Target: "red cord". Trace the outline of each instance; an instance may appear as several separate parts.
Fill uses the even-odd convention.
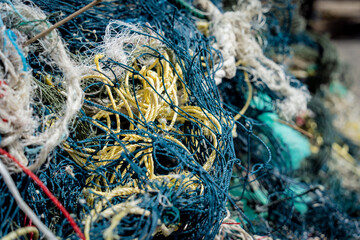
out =
[[[69,213],[59,201],[50,191],[38,177],[30,170],[22,164],[15,157],[10,154],[5,150],[1,148],[0,149],[0,154],[7,156],[9,158],[15,162],[29,177],[33,179],[34,183],[35,181],[43,191],[49,198],[57,207],[63,214],[69,222],[72,227],[79,237],[83,240],[85,240],[85,237],[81,230],[77,225],[73,218],[71,217]]]
[[[264,239],[269,237],[267,236],[260,236],[262,237],[258,237],[257,240],[259,240]]]
[[[30,240],[33,240],[33,236],[34,234],[32,231],[30,234]],[[30,218],[29,221],[29,225],[27,226],[34,226],[32,225],[32,221]]]
[[[27,215],[25,215],[24,220],[24,226],[26,226],[27,219]]]
[[[238,225],[242,223],[223,223],[221,224],[234,225]]]
[[[29,223],[30,224],[26,225],[27,219],[27,215],[25,215],[24,220],[24,226],[34,226],[32,225],[32,221],[33,220],[29,219]],[[32,240],[33,240],[33,237],[34,233],[32,232],[28,235],[30,235],[29,239]]]

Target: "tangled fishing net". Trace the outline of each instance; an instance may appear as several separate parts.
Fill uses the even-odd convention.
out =
[[[167,236],[171,234],[185,238],[214,237],[218,231],[220,220],[225,216],[226,192],[229,183],[234,156],[231,147],[231,129],[233,122],[229,113],[222,109],[215,83],[211,81],[212,71],[210,67],[212,56],[211,48],[206,41],[201,41],[201,36],[189,36],[183,41],[184,49],[179,43],[175,49],[174,44],[160,31],[145,25],[136,25],[116,21],[109,23],[104,32],[104,40],[93,49],[80,56],[82,65],[77,59],[71,60],[57,36],[49,36],[36,47],[40,49],[49,49],[49,56],[36,49],[29,54],[28,59],[33,70],[40,79],[29,79],[28,86],[37,84],[31,105],[30,100],[24,103],[31,113],[43,119],[45,133],[51,133],[53,138],[57,137],[58,148],[51,154],[54,161],[39,175],[54,184],[64,186],[54,191],[55,195],[61,194],[60,200],[69,199],[64,204],[79,216],[86,237],[112,239],[118,236],[133,238],[150,238],[157,235]],[[56,208],[45,212],[38,206],[51,203],[31,183],[28,187],[36,192],[29,191],[25,199],[34,199],[28,204],[47,220],[46,225],[59,236],[69,236],[63,227]],[[28,22],[46,18],[37,8],[20,4],[14,6],[14,19],[24,32],[30,27],[15,17],[23,16]],[[44,161],[36,156],[27,156],[35,161],[23,164],[32,169],[38,168]],[[85,96],[81,108],[70,98],[74,94],[77,101]],[[69,137],[58,122],[71,126]],[[1,229],[5,234],[13,225],[8,223]],[[53,150],[46,146],[31,146],[34,153],[34,148]],[[78,111],[76,117],[68,114],[69,110]],[[74,92],[80,89],[80,75],[82,80],[81,92]],[[43,134],[34,130],[28,134]],[[55,136],[55,131],[63,132],[60,136]],[[47,26],[45,21],[37,24]],[[70,80],[66,83],[68,70]]]
[[[35,239],[42,237],[49,239],[300,239],[306,236],[327,239],[355,239],[359,236],[358,221],[351,219],[359,213],[352,209],[339,207],[340,199],[333,200],[334,183],[325,181],[341,164],[335,143],[332,137],[330,115],[313,100],[307,106],[310,96],[306,86],[310,84],[311,77],[320,75],[309,66],[316,61],[326,64],[318,53],[322,46],[319,40],[306,32],[295,1],[240,1],[233,5],[232,11],[224,11],[221,1],[196,0],[192,1],[103,1],[29,45],[28,40],[91,2],[70,0],[0,1],[1,52],[0,79],[0,236],[4,239]],[[351,181],[342,181],[341,175],[335,182],[344,186],[343,195],[350,200],[349,190],[355,194],[358,190]],[[341,172],[358,176],[356,159]],[[317,180],[313,176],[322,171],[323,176]],[[307,124],[297,125],[300,118]],[[309,171],[309,163],[317,167]],[[304,177],[307,170],[310,178]],[[342,144],[345,138],[336,142]]]

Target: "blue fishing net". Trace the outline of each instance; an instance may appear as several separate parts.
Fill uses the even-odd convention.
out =
[[[111,19],[116,19],[131,23],[136,22],[139,30],[132,29],[123,24],[116,25],[117,30],[147,37],[149,41],[158,43],[134,47],[128,44],[127,48],[132,49],[131,60],[126,63],[116,61],[108,57],[95,56],[94,60],[97,65],[96,74],[85,76],[82,86],[85,96],[84,103],[70,130],[69,138],[51,154],[53,158],[45,170],[38,173],[39,177],[72,214],[79,225],[92,238],[119,236],[124,239],[151,239],[170,235],[174,239],[187,239],[214,238],[226,213],[225,207],[232,166],[235,158],[232,143],[231,131],[233,123],[230,113],[222,108],[218,91],[213,80],[214,54],[218,54],[210,45],[211,41],[198,32],[190,13],[180,10],[166,1],[129,1],[125,2],[106,2],[64,25],[59,29],[71,52],[79,57],[86,54],[101,43],[105,30]],[[35,96],[44,106],[33,105],[34,113],[40,116],[56,115],[66,98],[61,92],[62,85],[50,86],[46,83],[46,75],[61,76],[61,70],[48,67],[39,52],[30,52],[27,60],[33,71],[38,92]],[[62,238],[77,238],[64,218],[41,191],[33,183],[28,183],[24,199],[49,228]],[[36,1],[41,10],[52,12],[49,21],[57,21],[57,10],[67,15],[79,7],[78,2],[62,1]],[[11,224],[2,224],[2,234],[9,233],[13,225],[23,226],[22,220],[26,217],[17,208]],[[4,195],[5,200],[16,207],[10,195]],[[114,101],[122,107],[109,106],[108,101]],[[17,181],[22,184],[27,178],[23,176]],[[119,222],[113,228],[115,217]]]
[[[86,236],[92,239],[110,238],[135,239],[214,239],[229,209],[232,218],[251,234],[271,236],[275,239],[299,239],[316,235],[331,239],[356,239],[359,231],[355,221],[347,215],[358,216],[358,210],[349,205],[341,209],[341,197],[333,199],[339,192],[327,193],[316,184],[325,184],[324,180],[317,181],[300,172],[294,146],[279,134],[279,127],[286,128],[274,111],[274,102],[285,99],[260,80],[250,89],[245,72],[239,68],[233,79],[224,79],[219,86],[214,85],[215,59],[221,59],[221,54],[211,46],[217,40],[204,36],[196,27],[196,22],[207,18],[203,11],[192,6],[192,1],[144,1],[126,0],[120,1],[105,1],[58,28],[59,32],[66,43],[70,55],[77,61],[85,60],[88,73],[84,74],[81,86],[84,94],[84,102],[79,112],[69,125],[70,135],[50,155],[51,161],[35,173],[72,215]],[[272,1],[272,8],[266,14],[265,28],[260,34],[265,41],[264,52],[268,57],[281,56],[280,62],[293,54],[294,45],[303,45],[316,52],[323,52],[325,44],[319,43],[319,39],[306,33],[296,15],[299,3],[292,1]],[[33,82],[36,87],[32,107],[34,116],[48,124],[60,117],[59,113],[66,100],[61,81],[53,85],[48,84],[49,75],[57,79],[63,78],[61,70],[48,64],[38,43],[34,43],[36,51],[29,50],[25,63],[32,69]],[[67,220],[39,188],[24,174],[14,174],[13,178],[24,199],[50,230],[63,239],[79,239]],[[46,13],[47,17],[31,23],[21,18],[15,22],[3,19],[7,28],[22,32],[30,24],[55,23],[92,1],[37,0],[34,4]],[[0,235],[4,236],[18,228],[29,225],[29,219],[19,209],[4,182],[0,179]],[[325,168],[334,135],[331,131],[330,117],[316,102],[308,106],[317,114],[320,131],[326,141],[318,155],[309,157],[314,176]],[[116,60],[103,52],[104,35],[114,39],[120,31],[138,39],[147,39],[143,45],[129,41],[123,45],[126,61]],[[31,164],[38,154],[37,146],[30,146],[24,151]],[[234,121],[233,116],[242,111],[252,91],[251,103],[238,120]],[[320,84],[311,78],[301,79],[315,88]],[[347,200],[357,199],[356,193],[348,194],[343,190]],[[328,61],[322,61],[321,54],[313,58],[327,66]],[[222,10],[222,1],[211,1],[216,5]],[[303,85],[295,79],[292,84],[299,87]],[[229,233],[224,239],[234,239]],[[111,33],[106,31],[110,23]]]

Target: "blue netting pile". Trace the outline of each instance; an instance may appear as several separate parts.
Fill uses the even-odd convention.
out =
[[[84,14],[59,29],[71,52],[79,57],[84,56],[100,43],[111,18],[137,24],[141,30],[127,29],[126,25],[115,26],[119,32],[129,30],[129,34],[142,35],[157,44],[138,47],[127,45],[129,49],[134,48],[129,62],[125,64],[106,57],[95,57],[99,74],[88,76],[82,85],[85,97],[83,106],[74,122],[68,139],[52,153],[53,158],[45,170],[38,173],[39,177],[76,217],[78,223],[92,239],[120,236],[124,239],[145,239],[170,235],[174,238],[185,239],[214,238],[226,213],[225,207],[232,166],[235,158],[232,147],[231,131],[233,122],[230,114],[221,107],[219,94],[212,78],[213,54],[218,54],[211,49],[210,41],[198,32],[189,13],[180,11],[169,2],[146,1],[106,2]],[[34,184],[24,178],[19,178],[19,189],[28,189],[23,196],[29,205],[59,237],[77,238],[59,212]],[[62,86],[49,87],[45,82],[45,76],[58,76],[62,71],[47,67],[38,52],[30,52],[27,59],[35,74],[39,92],[36,96],[45,106],[45,110],[34,106],[37,115],[56,114],[66,97],[59,92]],[[46,12],[52,12],[48,20],[58,21],[56,11],[68,14],[79,8],[78,1],[55,2],[37,1],[36,5]],[[2,220],[10,213],[14,214],[9,222],[2,222],[1,235],[5,235],[18,223],[23,226],[24,215],[17,209],[13,199],[4,191],[4,203],[11,202],[10,208],[2,209]],[[120,212],[125,215],[119,218],[116,229],[104,231],[112,227],[111,216],[119,216]],[[112,68],[123,69],[122,74],[117,75]],[[109,105],[107,101],[115,101],[119,108]],[[22,23],[12,23],[17,26],[21,29]],[[102,74],[100,69],[113,74]],[[89,35],[87,29],[93,29]]]
[[[359,209],[342,205],[346,202],[336,194],[344,194],[347,203],[359,198],[356,192],[348,194],[346,189],[337,192],[333,186],[341,187],[340,179],[327,185],[325,178],[317,178],[317,174],[329,174],[326,169],[331,147],[335,141],[345,142],[353,148],[352,142],[332,131],[331,118],[315,97],[309,105],[315,115],[306,120],[317,122],[318,129],[302,126],[305,131],[314,130],[313,135],[323,136],[324,142],[316,154],[310,152],[310,141],[283,123],[275,111],[274,102],[282,98],[263,83],[252,86],[252,100],[245,114],[236,122],[233,117],[246,105],[250,90],[246,75],[240,67],[233,79],[224,79],[218,87],[214,80],[216,60],[221,58],[221,53],[211,46],[217,40],[203,35],[196,27],[196,22],[207,17],[189,1],[121,0],[105,1],[58,28],[59,33],[67,46],[69,55],[78,62],[86,61],[81,86],[85,98],[78,114],[69,124],[69,136],[51,153],[49,162],[36,172],[38,176],[71,214],[88,239],[214,239],[222,228],[228,209],[232,220],[256,239],[266,236],[273,239],[307,239],[311,237],[326,239],[356,239],[359,235],[358,222],[351,217],[359,218]],[[319,69],[325,69],[330,63],[324,60],[324,47],[320,39],[306,32],[298,12],[299,3],[292,1],[271,1],[272,7],[266,14],[267,20],[264,30],[258,34],[266,41],[263,51],[280,64],[287,64],[285,59],[295,57],[297,48],[308,49],[312,63],[305,70],[306,74],[291,82],[294,86],[310,85],[315,93],[324,81]],[[50,122],[62,116],[57,114],[66,100],[61,82],[54,86],[48,84],[49,75],[56,80],[62,77],[61,70],[50,66],[40,51],[40,46],[26,53],[26,63],[31,67],[35,89],[32,108],[36,119]],[[25,174],[14,174],[13,178],[23,198],[47,226],[61,239],[78,239],[69,223],[40,189]],[[17,204],[0,177],[0,236],[4,236],[17,229],[28,225],[27,218]],[[47,14],[47,18],[38,20],[34,24],[54,23],[92,1],[58,0],[36,0],[35,5]],[[122,45],[126,61],[115,60],[102,51],[104,36],[115,38],[121,31],[136,39],[145,40],[143,45],[129,40]],[[11,21],[3,20],[7,28],[20,32],[31,23],[19,18]],[[25,152],[30,161],[36,157],[36,147],[29,146]],[[225,239],[236,239],[236,228],[223,235]],[[290,65],[287,74],[296,75],[292,70]],[[213,1],[221,9],[222,1]],[[326,192],[321,184],[329,188]],[[0,3],[10,4],[9,0]],[[27,235],[21,239],[32,238]]]

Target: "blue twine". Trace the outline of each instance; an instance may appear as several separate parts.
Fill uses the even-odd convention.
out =
[[[28,66],[27,61],[23,53],[19,47],[16,42],[17,37],[15,33],[12,31],[8,29],[7,28],[6,33],[9,39],[17,51],[22,61],[23,65],[23,71],[26,72],[28,70]]]

